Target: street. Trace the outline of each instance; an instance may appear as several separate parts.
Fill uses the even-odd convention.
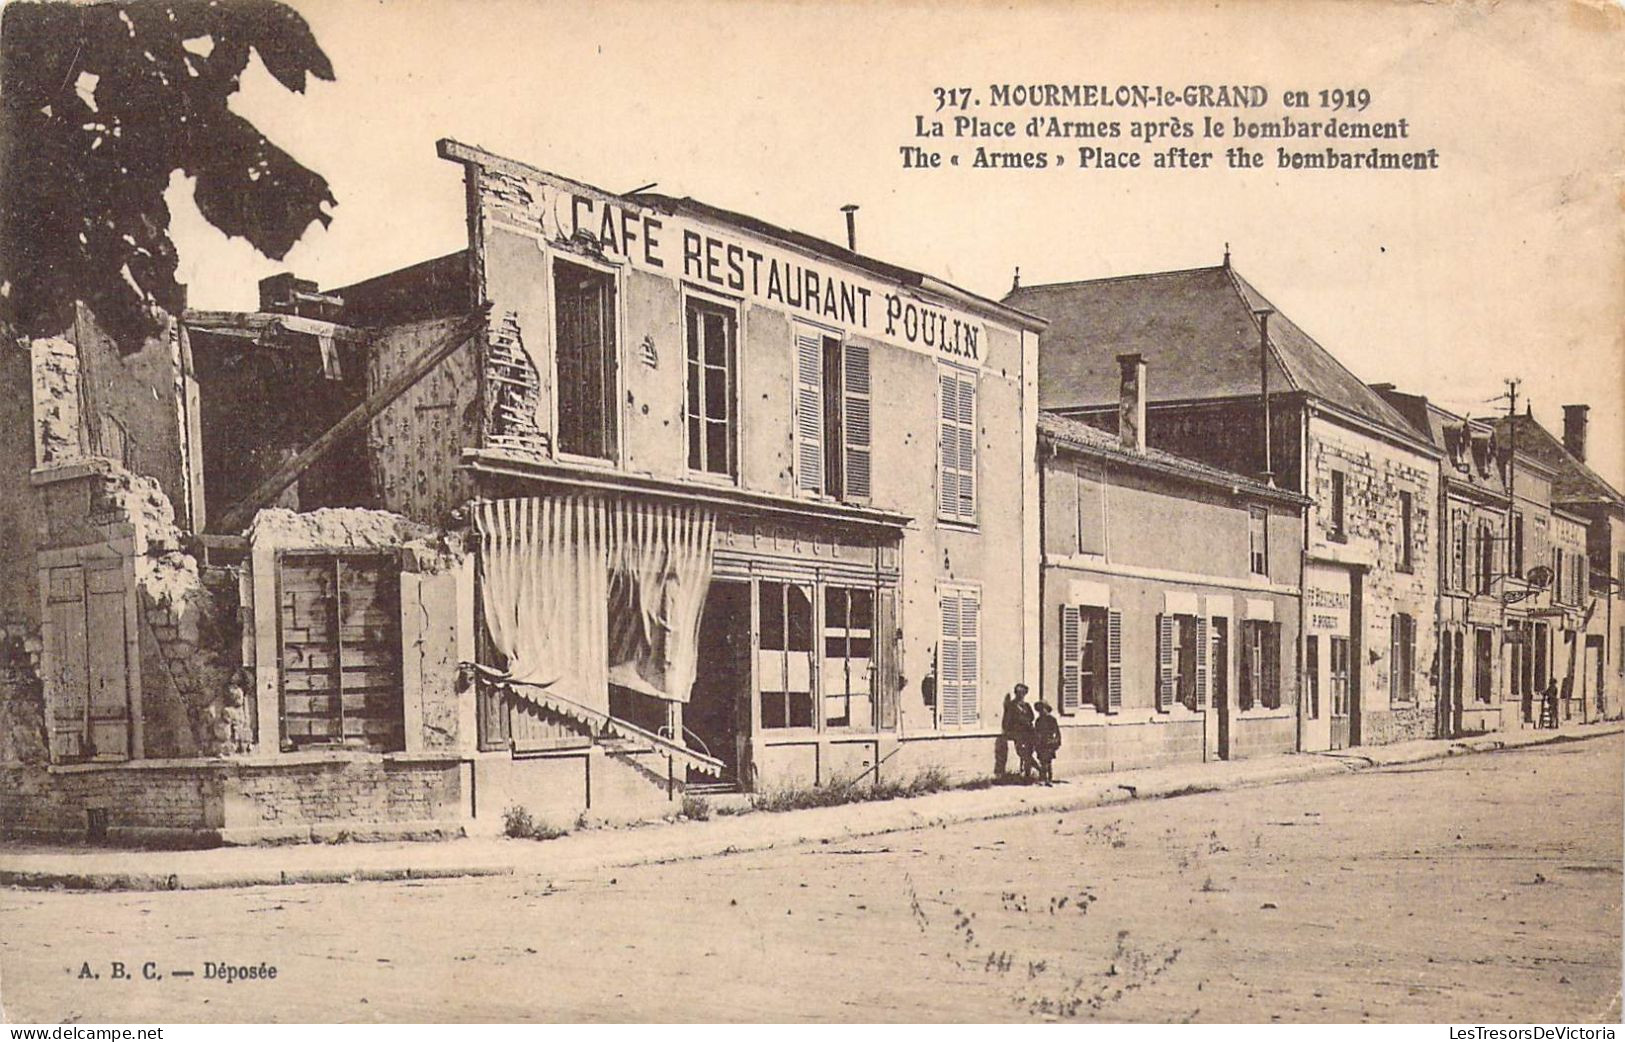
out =
[[[7,1019],[24,1022],[545,1020],[550,1021],[964,1021],[968,1020],[1618,1022],[1621,984],[1622,735],[1446,759],[1306,782],[885,835],[861,843],[831,844],[625,869],[597,878],[501,878],[126,894],[0,892],[0,996]],[[277,970],[275,977],[226,982],[205,977],[206,963]]]

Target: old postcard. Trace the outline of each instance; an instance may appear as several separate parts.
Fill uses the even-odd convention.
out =
[[[151,1038],[198,1023],[735,1023],[1452,1024],[1450,1038],[1611,1039],[1621,1018],[1625,701],[1625,9],[1615,3],[1097,3],[342,0],[18,0],[0,22],[0,1010],[17,1038]]]

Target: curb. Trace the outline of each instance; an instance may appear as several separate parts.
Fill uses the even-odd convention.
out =
[[[99,892],[201,890],[265,886],[418,880],[548,874],[688,861],[811,844],[826,844],[920,829],[1089,809],[1305,781],[1331,776],[1456,757],[1583,741],[1625,733],[1625,722],[1613,721],[1582,733],[1557,733],[1521,740],[1507,736],[1467,738],[1382,759],[1362,753],[1311,753],[1294,755],[1274,769],[1261,769],[1255,774],[1194,781],[1187,778],[1136,784],[1110,783],[1110,775],[1086,775],[1071,780],[1091,785],[1092,791],[1000,807],[924,812],[905,801],[859,805],[878,809],[875,822],[819,831],[803,814],[839,813],[842,807],[798,812],[785,825],[802,824],[809,827],[755,842],[738,840],[622,856],[592,857],[589,852],[571,861],[534,867],[513,862],[389,867],[266,869],[165,873],[143,872],[75,872],[0,868],[0,885],[25,889]]]

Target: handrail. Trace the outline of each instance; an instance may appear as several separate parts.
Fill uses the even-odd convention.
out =
[[[636,725],[558,694],[543,686],[514,679],[489,667],[476,664],[476,669],[491,681],[510,687],[523,687],[538,692],[538,696],[521,695],[529,700],[552,707],[568,716],[575,716],[626,739],[645,741],[700,771],[720,777],[727,767],[725,763],[709,755],[698,753],[665,737]]]

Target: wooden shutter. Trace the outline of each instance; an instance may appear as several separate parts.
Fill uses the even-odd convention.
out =
[[[1158,638],[1157,711],[1164,711],[1168,709],[1173,697],[1174,682],[1173,631],[1174,618],[1170,615],[1160,613],[1157,617]]]
[[[131,754],[131,723],[128,660],[127,619],[127,595],[123,567],[86,568],[85,575],[86,603],[86,642],[89,670],[89,715],[90,733],[98,758],[127,759]]]
[[[795,336],[796,361],[795,422],[796,456],[796,486],[801,491],[817,493],[823,491],[824,480],[822,335],[816,331],[797,325]]]
[[[1108,613],[1107,636],[1107,700],[1109,713],[1116,713],[1121,709],[1122,691],[1121,647],[1122,643],[1122,619],[1120,611],[1110,609]]]
[[[869,498],[871,487],[871,399],[870,350],[866,345],[849,343],[844,346],[843,394],[844,398],[842,415],[845,459],[845,499],[862,500]]]
[[[952,370],[944,368],[939,373],[940,405],[939,431],[939,513],[945,517],[957,517],[960,499],[959,476],[959,439],[955,422],[959,413],[959,380]]]
[[[960,659],[961,681],[961,700],[959,708],[959,722],[964,725],[978,722],[980,714],[979,593],[971,588],[960,592],[961,655]]]
[[[884,588],[876,591],[872,636],[872,666],[874,677],[872,688],[875,699],[875,720],[879,730],[895,730],[898,723],[898,656],[896,610],[896,591]]]
[[[956,591],[945,591],[939,596],[941,611],[941,631],[939,643],[937,695],[938,725],[957,724],[961,681],[960,658],[960,643],[959,598]]]
[[[1061,668],[1059,706],[1062,713],[1076,712],[1081,704],[1080,659],[1080,612],[1078,607],[1073,605],[1061,605],[1060,646],[1060,658]]]
[[[1208,642],[1208,620],[1202,616],[1195,619],[1195,704],[1197,709],[1205,709],[1207,702]]]
[[[50,752],[53,763],[76,758],[84,753],[89,724],[85,602],[83,569],[77,565],[51,568],[48,575],[47,625],[44,631],[45,692],[50,712]]]
[[[964,374],[958,374],[959,391],[958,396],[958,436],[959,494],[958,515],[961,520],[975,520],[976,457],[975,438],[976,388],[973,379]]]

